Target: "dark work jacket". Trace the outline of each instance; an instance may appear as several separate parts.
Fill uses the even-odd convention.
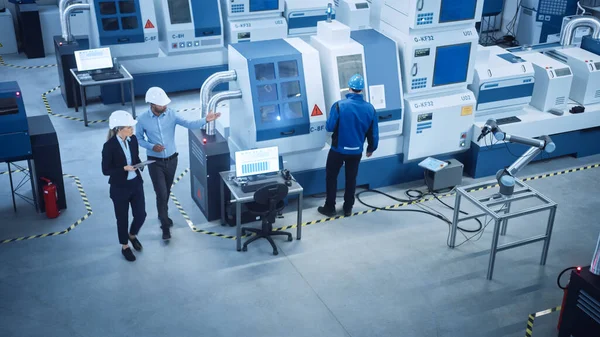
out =
[[[364,100],[362,94],[348,93],[345,100],[341,100],[333,104],[326,125],[326,131],[333,132],[332,139],[331,149],[339,153],[349,155],[362,155],[365,139],[368,143],[367,152],[372,153],[378,148],[379,137],[378,120],[377,114],[373,106]]]
[[[128,165],[127,160],[119,141],[118,136],[114,136],[105,143],[104,144],[102,152],[102,171],[105,176],[109,176],[109,184],[117,186],[124,186],[128,180],[128,172],[124,170],[124,167]],[[141,163],[139,156],[139,148],[138,141],[135,135],[131,135],[128,145],[131,149],[132,165]],[[135,170],[137,175],[141,180],[141,174],[140,170]]]

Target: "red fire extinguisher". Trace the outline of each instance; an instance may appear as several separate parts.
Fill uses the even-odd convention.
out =
[[[45,209],[47,217],[51,219],[58,217],[60,213],[59,211],[57,202],[58,198],[57,189],[55,185],[47,178],[41,177],[40,179],[47,183],[43,187]]]

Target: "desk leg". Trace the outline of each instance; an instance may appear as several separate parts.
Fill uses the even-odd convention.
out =
[[[87,102],[85,95],[86,95],[86,91],[84,86],[80,86],[80,91],[82,103],[82,107],[84,119],[84,124],[87,128],[88,125],[87,110],[86,108]]]
[[[75,112],[78,112],[78,109],[79,101],[77,97],[77,89],[78,83],[73,79],[72,78],[73,84],[72,82],[73,92],[73,96],[75,107]]]
[[[124,105],[124,86],[122,82],[120,83],[121,95],[121,101],[123,107]]]
[[[241,251],[241,238],[242,234],[241,221],[241,203],[237,201],[236,202],[236,242],[237,240],[236,245],[237,251]]]
[[[223,180],[224,179],[220,179],[220,195],[221,199],[220,210],[221,221],[221,225],[224,226],[226,225],[225,212],[225,184]]]
[[[500,229],[502,222],[502,220],[496,220],[494,223],[494,229],[491,249],[488,269],[487,278],[489,280],[493,279],[492,278],[494,267],[497,250],[500,233]]]
[[[451,248],[455,248],[456,236],[458,228],[458,224],[460,212],[460,207],[461,197],[460,193],[456,193],[455,201],[454,212],[452,224],[450,242],[450,246]]]
[[[132,112],[133,118],[136,118],[135,105],[135,96],[134,89],[133,78],[130,83],[131,97]]]
[[[303,193],[300,193],[298,197],[297,212],[297,240],[301,240],[302,223],[303,203]]]
[[[15,212],[17,211],[16,206],[15,193],[13,184],[12,175],[10,164],[11,163],[7,163],[9,177],[11,192],[13,205],[14,211]]]

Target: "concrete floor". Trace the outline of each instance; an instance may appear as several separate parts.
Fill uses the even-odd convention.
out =
[[[564,267],[589,264],[597,238],[599,210],[595,196],[600,187],[600,168],[531,181],[531,185],[560,204],[546,267],[539,266],[542,243],[498,253],[493,281],[485,280],[492,227],[486,229],[479,240],[474,239],[454,250],[447,248],[448,224],[430,216],[409,212],[377,212],[304,227],[302,241],[277,240],[280,256],[272,256],[267,242],[254,243],[245,254],[235,251],[235,241],[192,232],[171,202],[171,216],[175,222],[172,241],[161,241],[150,178],[144,173],[148,218],[139,236],[144,248],[135,263],[127,263],[121,256],[107,180],[100,172],[100,153],[108,125],[95,123],[86,129],[82,123],[51,116],[59,137],[64,172],[79,177],[94,211],[92,216],[66,235],[0,244],[0,326],[2,336],[346,336],[358,337],[391,336],[524,336],[528,314],[561,305],[562,291],[556,287],[556,276]],[[65,178],[69,208],[57,219],[50,221],[19,199],[17,214],[13,213],[7,175],[0,177],[0,240],[64,230],[87,212],[72,178]],[[0,80],[18,80],[30,115],[46,114],[40,95],[58,85],[57,68],[21,69],[0,66]],[[189,174],[173,190],[196,227],[235,236],[234,229],[207,222],[189,197]],[[530,165],[521,173],[521,177],[600,162],[600,156],[581,158],[563,158]],[[543,233],[545,220],[540,216],[511,221],[505,242]],[[558,312],[536,319],[533,336],[555,336]],[[179,173],[189,166],[187,132],[179,129],[177,139],[180,155]],[[198,92],[173,95],[173,109],[197,107]],[[47,96],[55,113],[80,117],[74,111],[66,108],[58,90]],[[322,218],[315,210],[323,199],[306,197],[304,213],[305,222]],[[53,57],[30,61],[18,56],[4,56],[5,63],[28,66],[54,63]],[[90,119],[104,119],[118,107],[95,104],[90,107]],[[407,188],[424,189],[421,182],[383,189],[400,198]],[[367,202],[384,207],[397,203],[380,196],[365,196]],[[295,210],[291,206],[277,225],[294,224]],[[451,217],[452,212],[437,202],[423,204]],[[142,100],[138,99],[138,112],[146,107]],[[413,205],[400,210],[420,209]],[[444,200],[452,205],[453,196]],[[367,209],[357,205],[356,212]]]

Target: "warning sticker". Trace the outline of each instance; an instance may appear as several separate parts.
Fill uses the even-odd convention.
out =
[[[461,114],[461,116],[465,116],[472,115],[473,111],[473,107],[471,104],[470,106],[466,106],[462,107]]]
[[[147,29],[155,28],[155,27],[152,22],[148,19],[146,23],[144,28]]]
[[[322,116],[323,114],[319,107],[315,104],[315,105],[312,111],[311,116],[312,117],[318,116]]]

